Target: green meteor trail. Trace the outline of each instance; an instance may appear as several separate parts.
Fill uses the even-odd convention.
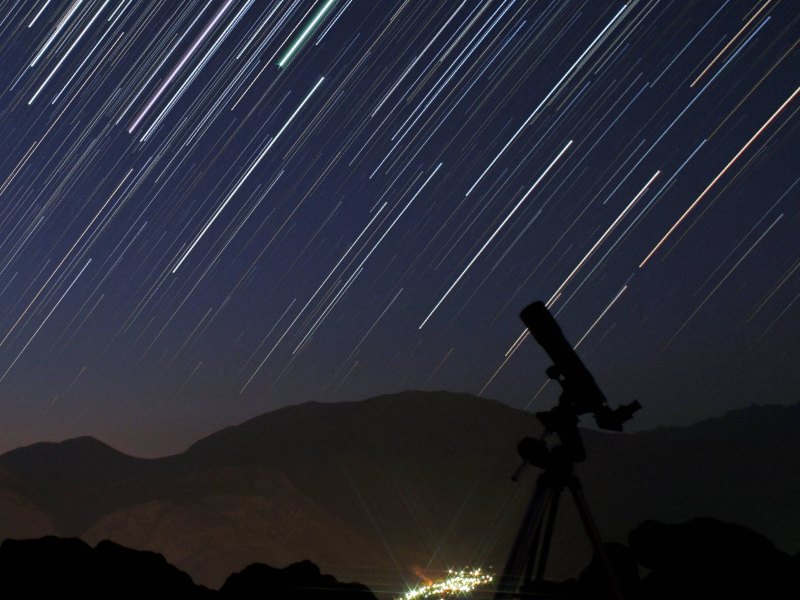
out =
[[[305,42],[336,4],[337,0],[328,0],[323,3],[293,42],[283,54],[277,63],[280,68],[284,68],[299,51]]]

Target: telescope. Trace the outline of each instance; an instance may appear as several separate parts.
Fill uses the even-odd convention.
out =
[[[612,410],[608,405],[607,400],[589,372],[564,336],[558,324],[542,302],[533,302],[521,312],[520,317],[538,343],[545,351],[554,364],[546,370],[548,377],[557,381],[561,385],[563,392],[557,408],[563,413],[568,412],[573,415],[543,413],[536,413],[539,419],[548,431],[559,431],[559,420],[567,417],[591,413],[600,429],[623,431],[623,423],[631,419],[634,412],[640,409],[641,405],[636,401]]]
[[[591,413],[600,429],[623,431],[623,426],[641,406],[637,401],[612,409],[592,376],[564,336],[558,324],[542,302],[534,302],[523,310],[520,316],[534,338],[554,363],[546,370],[547,376],[558,382],[562,389],[557,406],[547,411],[537,412],[536,416],[543,426],[545,435],[556,433],[559,443],[550,446],[542,439],[527,437],[520,441],[516,449],[524,461],[511,478],[516,481],[526,465],[533,465],[542,469],[498,586],[494,600],[509,600],[513,598],[560,597],[551,583],[544,578],[561,493],[566,489],[572,496],[590,542],[607,576],[607,588],[603,593],[619,600],[624,599],[573,466],[585,460],[586,453],[578,427],[578,416]]]

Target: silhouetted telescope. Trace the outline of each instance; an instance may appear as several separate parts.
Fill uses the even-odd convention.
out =
[[[524,461],[511,478],[516,480],[526,465],[531,464],[542,469],[507,562],[498,584],[495,600],[510,600],[514,598],[560,598],[554,583],[544,579],[561,494],[566,488],[572,496],[590,542],[607,576],[607,589],[599,591],[602,596],[624,600],[616,575],[607,555],[578,478],[574,471],[574,465],[585,460],[586,453],[578,427],[578,415],[592,414],[598,426],[603,429],[622,431],[624,425],[641,406],[638,401],[611,409],[596,382],[564,336],[556,321],[542,302],[534,302],[521,311],[520,318],[554,363],[545,372],[562,386],[562,392],[556,406],[549,410],[535,413],[545,430],[541,439],[527,437],[520,441],[516,449]],[[555,432],[559,443],[548,447],[544,437]]]
[[[547,369],[547,376],[557,381],[562,386],[563,392],[560,402],[562,410],[571,409],[575,416],[592,412],[598,427],[621,432],[623,423],[632,418],[634,412],[642,407],[637,401],[612,410],[608,405],[605,397],[589,372],[564,336],[559,326],[544,304],[539,301],[529,305],[521,312],[520,317],[538,343],[546,352],[553,362],[552,366]],[[558,415],[548,418],[548,413],[536,413],[544,426],[551,431],[558,431],[557,422],[553,421]]]

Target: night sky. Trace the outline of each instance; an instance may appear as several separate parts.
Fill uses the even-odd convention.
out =
[[[0,449],[88,434],[142,457],[178,452],[202,435],[270,410],[298,402],[355,400],[406,389],[461,390],[539,411],[555,403],[556,385],[543,387],[548,361],[517,316],[532,300],[545,300],[613,405],[638,398],[644,406],[631,428],[691,422],[750,404],[797,402],[800,358],[800,12],[796,0],[724,1],[324,0],[214,0],[210,1],[22,0],[2,3],[0,23],[2,66],[0,190]]]

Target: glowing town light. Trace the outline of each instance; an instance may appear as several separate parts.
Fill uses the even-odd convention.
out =
[[[447,578],[411,590],[397,600],[434,599],[462,596],[481,586],[487,585],[493,581],[493,574],[486,573],[479,569],[455,571],[449,570]]]

